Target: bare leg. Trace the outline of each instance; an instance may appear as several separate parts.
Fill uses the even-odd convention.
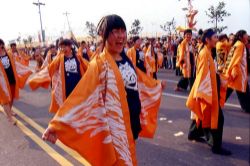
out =
[[[16,122],[13,118],[12,116],[10,104],[5,104],[7,105],[3,105],[3,108],[7,116],[8,121],[12,123],[14,126],[16,123]]]
[[[13,99],[10,104],[10,108],[11,114],[12,116],[16,116],[16,114],[17,113],[13,112],[12,108],[13,104]]]

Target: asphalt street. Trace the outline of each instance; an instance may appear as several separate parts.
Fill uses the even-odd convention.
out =
[[[175,76],[173,70],[161,70],[158,75],[159,79],[167,80],[167,87],[164,91],[158,116],[158,125],[157,132],[154,139],[140,139],[136,142],[138,166],[181,166],[185,165],[196,166],[220,166],[224,165],[229,166],[249,166],[250,162],[250,115],[241,111],[236,94],[235,93],[231,96],[223,110],[225,118],[223,140],[223,147],[232,151],[232,155],[227,157],[213,154],[208,146],[204,143],[188,141],[187,136],[190,123],[190,112],[185,106],[186,98],[189,92],[176,92],[173,90],[179,78]],[[32,92],[27,85],[20,93],[20,100],[14,101],[14,110],[17,114],[18,123],[17,126],[10,125],[6,119],[4,114],[0,113],[0,165],[7,166],[33,166],[80,165],[88,165],[85,160],[66,147],[59,143],[55,145],[43,142],[41,138],[42,133],[48,124],[53,115],[48,113],[48,109],[50,101],[50,90],[41,89]]]

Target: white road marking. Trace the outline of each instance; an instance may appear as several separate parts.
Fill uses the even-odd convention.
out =
[[[237,137],[234,139],[238,140],[242,140],[243,139],[239,136],[235,136]]]
[[[173,121],[172,120],[168,120],[168,123],[172,123]]]
[[[168,119],[166,117],[162,117],[158,120],[162,121],[166,121]]]
[[[183,135],[185,134],[181,131],[179,132],[174,134],[175,137],[178,137]]]

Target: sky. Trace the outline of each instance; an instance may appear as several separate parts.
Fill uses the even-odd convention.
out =
[[[85,21],[91,21],[96,25],[103,15],[104,16],[110,14],[118,14],[123,18],[129,30],[134,19],[139,19],[143,25],[143,34],[154,34],[157,32],[163,32],[159,26],[175,17],[176,25],[184,26],[185,23],[184,12],[182,8],[187,6],[187,0],[127,0],[123,1],[117,0],[39,0],[46,5],[41,7],[43,26],[46,32],[46,36],[57,37],[68,30],[68,26],[65,15],[62,14],[66,11],[70,13],[68,16],[71,27],[76,36],[84,36],[88,34],[85,25]],[[38,11],[38,7],[32,4],[33,2],[37,2],[37,0],[0,0],[0,17],[1,21],[0,30],[0,37],[7,42],[11,40],[16,39],[19,35],[23,38],[27,38],[28,35],[34,36],[36,39],[40,30],[40,23]],[[226,4],[226,10],[231,13],[231,16],[226,18],[222,24],[228,26],[228,29],[223,32],[228,33],[235,32],[241,29],[246,29],[250,34],[250,0],[223,0]],[[199,11],[196,17],[197,23],[196,27],[204,29],[212,27],[212,24],[208,24],[208,18],[205,13],[210,5],[216,5],[222,0],[193,0],[193,7]]]

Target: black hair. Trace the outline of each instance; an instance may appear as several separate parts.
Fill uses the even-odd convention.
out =
[[[212,39],[210,38],[215,34],[217,33],[211,28],[210,28],[206,30],[205,30],[202,35],[201,38],[202,45],[200,49],[199,48],[198,53],[203,49],[206,43],[206,38]],[[212,53],[214,56],[213,52],[214,54],[214,49],[212,52]]]
[[[5,45],[4,41],[0,38],[0,45]]]
[[[126,26],[125,23],[121,17],[117,15],[113,14],[112,15],[108,15],[102,18],[99,22],[97,26],[97,31],[98,35],[102,36],[103,40],[103,49],[105,45],[105,43],[109,35],[112,31],[114,29],[122,29],[126,30]]]
[[[49,47],[49,49],[55,48],[57,47],[53,44],[52,43]]]
[[[202,36],[203,32],[203,30],[201,29],[199,29],[198,34],[200,36]]]
[[[206,38],[210,38],[209,39],[216,33],[212,28],[210,28],[204,31],[201,39],[203,44],[206,44]]]
[[[190,33],[192,34],[192,30],[190,29],[186,29],[184,32],[184,37],[185,35],[185,34]]]
[[[134,43],[139,39],[141,38],[138,36],[134,36],[132,40],[133,40]]]
[[[82,42],[81,40],[81,44],[85,44],[87,43],[83,40]]]
[[[73,42],[69,39],[64,39],[59,42],[59,46],[63,45],[66,46],[72,46]]]
[[[16,46],[16,43],[12,43],[11,42],[10,47]]]
[[[233,40],[233,45],[238,41],[240,41],[243,37],[246,33],[247,34],[248,33],[244,30],[239,30],[235,35],[234,42]]]
[[[225,40],[223,39],[229,40],[226,34],[221,34],[218,38],[219,41]]]

